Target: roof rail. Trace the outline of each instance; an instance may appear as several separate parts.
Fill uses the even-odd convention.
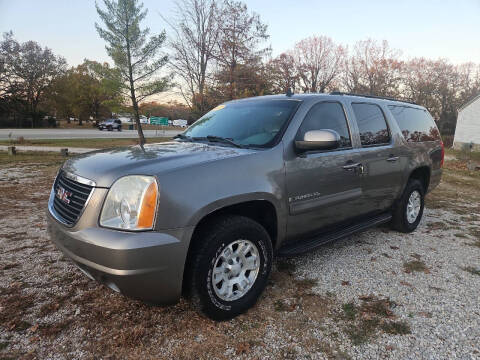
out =
[[[399,99],[391,97],[382,96],[368,95],[362,94],[348,93],[336,91],[332,92],[330,92],[330,95],[340,95],[353,96],[371,98],[388,100],[408,103],[418,105],[418,104],[413,101],[404,99]]]

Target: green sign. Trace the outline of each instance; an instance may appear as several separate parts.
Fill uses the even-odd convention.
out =
[[[168,118],[166,117],[150,117],[150,124],[157,125],[168,125]]]

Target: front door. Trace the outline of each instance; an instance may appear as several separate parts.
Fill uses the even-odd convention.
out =
[[[312,106],[302,123],[296,137],[297,140],[302,139],[305,132],[312,130],[330,129],[335,131],[341,136],[341,143],[338,149],[326,151],[311,151],[300,154],[293,158],[286,161],[286,183],[289,213],[287,228],[287,237],[292,238],[317,232],[326,226],[341,222],[362,212],[361,201],[362,194],[361,181],[361,156],[358,150],[353,149],[349,127],[342,104],[338,102],[321,102]]]

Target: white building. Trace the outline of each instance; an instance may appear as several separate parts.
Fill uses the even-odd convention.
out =
[[[480,151],[480,94],[459,108],[454,139],[454,148],[461,149],[464,144],[473,144],[473,148]]]

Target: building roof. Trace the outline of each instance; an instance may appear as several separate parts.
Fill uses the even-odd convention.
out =
[[[465,104],[461,105],[457,111],[458,112],[459,112],[469,105],[474,102],[478,99],[480,98],[480,94],[479,94],[475,96],[466,102]]]

